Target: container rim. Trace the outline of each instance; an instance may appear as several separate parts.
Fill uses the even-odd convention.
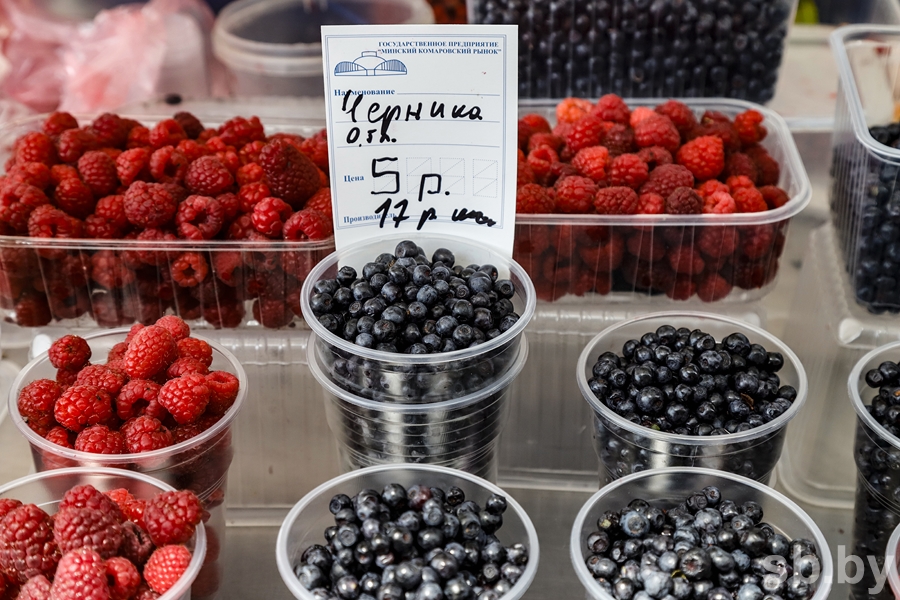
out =
[[[734,225],[758,225],[780,222],[798,215],[811,202],[812,190],[809,178],[790,130],[784,118],[776,112],[759,104],[737,99],[712,97],[708,98],[671,98],[685,104],[693,110],[729,110],[742,112],[751,109],[758,111],[764,116],[764,123],[772,139],[777,139],[785,154],[785,159],[781,165],[782,178],[787,172],[797,187],[797,191],[786,204],[776,209],[753,213],[737,213],[726,215],[705,214],[697,215],[591,215],[521,214],[516,217],[517,224],[571,225],[620,225],[645,226],[652,225],[711,226]],[[559,100],[533,100],[524,99],[519,101],[519,112],[553,108]],[[635,99],[625,98],[625,103],[630,107],[655,107],[663,102],[664,98],[643,98]],[[899,149],[896,156],[900,157]]]
[[[303,283],[300,296],[303,318],[319,339],[352,355],[385,363],[399,363],[429,365],[467,359],[482,354],[488,353],[521,335],[533,316],[536,308],[536,292],[533,282],[522,266],[512,258],[501,257],[498,251],[460,236],[446,235],[391,235],[346,246],[343,250],[333,252],[317,263]],[[412,355],[388,352],[362,347],[341,338],[327,330],[313,315],[309,300],[312,294],[312,286],[322,278],[327,269],[338,265],[347,254],[382,245],[387,241],[402,241],[409,239],[418,243],[423,240],[446,242],[493,253],[497,257],[494,266],[508,268],[511,276],[515,276],[521,283],[516,285],[517,291],[524,297],[525,305],[518,320],[512,327],[495,338],[473,347],[448,352],[420,355]]]
[[[860,394],[860,384],[864,384],[862,371],[865,365],[882,354],[900,354],[900,341],[880,346],[870,351],[855,364],[848,379],[848,388],[851,401],[859,419],[863,421],[870,429],[879,433],[883,439],[896,448],[900,450],[900,440],[885,429],[869,412],[864,400]]]
[[[49,361],[48,352],[44,352],[30,361],[17,375],[10,389],[8,399],[8,411],[18,429],[32,446],[58,457],[83,463],[101,463],[107,465],[124,465],[156,459],[165,459],[214,439],[233,423],[247,396],[248,382],[246,372],[236,357],[227,349],[215,341],[192,333],[191,337],[207,342],[215,352],[220,353],[231,365],[239,382],[239,391],[235,402],[223,416],[211,427],[197,436],[165,448],[141,453],[119,454],[95,454],[62,447],[51,442],[40,436],[29,427],[20,414],[17,406],[18,394],[33,370],[39,365]],[[118,328],[84,335],[83,339],[89,342],[99,338],[121,336],[122,340],[131,328]],[[101,467],[87,467],[95,470]]]
[[[170,491],[178,491],[173,486],[143,473],[121,469],[101,467],[68,467],[39,472],[16,479],[0,486],[0,495],[9,492],[20,486],[44,479],[70,476],[107,475],[135,479],[156,487],[165,492]],[[165,593],[159,596],[158,600],[176,600],[189,590],[191,585],[199,574],[205,559],[207,542],[204,524],[200,523],[195,531],[194,546],[191,560],[185,572],[175,585]]]
[[[826,600],[833,583],[833,564],[830,549],[823,533],[813,519],[794,502],[779,492],[759,482],[728,472],[705,468],[693,467],[670,467],[648,470],[628,475],[606,485],[587,500],[576,517],[572,527],[570,539],[570,557],[575,571],[581,583],[591,596],[603,600],[615,600],[596,583],[585,565],[581,536],[581,531],[589,513],[595,505],[612,491],[636,480],[658,476],[682,473],[718,477],[736,482],[771,497],[789,509],[799,521],[811,531],[818,550],[822,568],[818,581],[818,587],[811,600]]]
[[[424,410],[452,410],[477,401],[499,391],[510,385],[522,370],[527,360],[528,352],[528,344],[526,336],[522,336],[515,360],[504,375],[478,391],[460,397],[428,403],[420,402],[415,403],[405,402],[380,402],[363,398],[348,391],[336,385],[325,373],[319,364],[314,343],[308,343],[307,347],[308,359],[308,366],[314,377],[325,391],[345,401],[367,410],[383,412],[388,411],[399,413],[420,413]]]
[[[861,25],[845,25],[832,32],[829,37],[832,53],[837,63],[839,74],[839,80],[845,90],[844,94],[850,107],[850,117],[857,140],[863,144],[869,152],[894,161],[900,161],[900,150],[878,143],[870,133],[864,118],[865,111],[860,96],[853,69],[847,51],[847,43],[855,40],[851,39],[864,34],[887,35],[900,36],[900,30],[895,26]]]
[[[898,573],[898,564],[897,566],[898,555],[897,551],[900,544],[900,525],[894,529],[888,542],[885,561],[887,565],[887,572],[888,582],[895,597],[900,597],[900,573]]]
[[[768,332],[743,321],[721,315],[696,311],[664,311],[643,315],[609,326],[598,334],[585,346],[576,365],[576,379],[583,396],[596,413],[600,413],[618,427],[636,435],[658,441],[695,446],[707,446],[738,443],[760,438],[768,434],[781,429],[799,412],[808,397],[808,382],[804,367],[792,350],[782,341]],[[711,320],[729,324],[763,339],[774,349],[782,354],[785,359],[792,362],[798,374],[798,380],[795,385],[797,396],[790,408],[777,418],[761,426],[742,432],[724,435],[708,436],[692,436],[656,431],[632,422],[620,416],[603,404],[590,390],[586,373],[589,366],[589,361],[595,361],[597,352],[596,345],[606,337],[625,327],[638,323],[659,319],[668,319],[672,325],[677,327],[677,320],[686,318]]]
[[[393,471],[411,471],[420,472],[425,476],[432,474],[442,474],[462,479],[491,493],[502,495],[507,499],[508,509],[512,509],[522,522],[527,534],[529,550],[529,562],[519,580],[504,597],[522,597],[536,576],[540,556],[539,539],[535,528],[530,518],[522,506],[508,493],[499,487],[477,476],[462,471],[435,465],[405,464],[403,465],[382,465],[355,470],[325,482],[306,494],[290,511],[280,527],[276,542],[276,561],[279,572],[286,586],[295,598],[302,600],[314,600],[312,594],[302,587],[294,573],[288,551],[290,529],[305,508],[317,501],[325,499],[320,497],[336,486],[342,485],[354,479],[358,476]]]

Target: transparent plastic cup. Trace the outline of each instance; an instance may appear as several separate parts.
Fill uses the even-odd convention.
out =
[[[900,598],[900,573],[897,562],[900,555],[897,551],[900,546],[900,524],[894,530],[888,542],[887,551],[885,562],[887,569],[888,584],[895,598]]]
[[[513,381],[523,368],[527,358],[527,341],[523,338],[514,361],[503,375],[479,391],[443,401],[418,404],[373,401],[347,392],[328,377],[313,343],[308,346],[310,371],[323,388],[328,422],[338,442],[342,466],[346,470],[390,463],[423,463],[440,465],[470,472],[489,479],[496,479],[496,445],[507,416]]]
[[[502,596],[502,600],[517,600],[523,597],[536,576],[540,556],[538,536],[531,520],[519,503],[502,489],[476,476],[456,470],[432,465],[412,465],[392,466],[384,465],[354,471],[325,482],[302,498],[292,509],[283,522],[276,541],[276,561],[280,575],[293,596],[299,600],[315,600],[314,596],[300,584],[294,572],[303,551],[311,545],[322,543],[324,529],[334,525],[334,516],[329,510],[329,501],[335,495],[341,493],[352,496],[364,489],[382,490],[388,483],[398,483],[406,487],[419,484],[446,489],[456,485],[465,492],[466,498],[482,505],[493,494],[504,495],[509,506],[503,516],[503,526],[497,533],[500,542],[507,547],[515,543],[523,543],[529,549],[529,561],[521,577],[509,592]]]
[[[662,509],[671,508],[684,501],[687,495],[708,486],[716,486],[721,490],[723,498],[730,499],[739,504],[748,501],[758,502],[764,511],[763,520],[789,539],[804,538],[814,542],[820,562],[820,571],[811,600],[824,600],[828,597],[833,581],[833,565],[831,553],[824,535],[814,521],[798,506],[785,496],[761,483],[730,473],[703,468],[676,467],[646,471],[624,477],[604,487],[587,501],[578,514],[572,528],[570,542],[570,555],[574,569],[589,598],[600,600],[614,600],[596,582],[586,567],[585,560],[589,555],[586,543],[587,536],[594,531],[599,517],[607,510],[619,510],[639,497]]]
[[[698,312],[673,312],[651,313],[611,326],[596,336],[582,352],[576,370],[577,385],[594,411],[594,447],[601,464],[600,475],[601,481],[609,482],[634,472],[654,468],[684,466],[704,467],[735,473],[767,484],[782,451],[788,423],[801,409],[807,397],[807,380],[804,368],[792,350],[770,333],[741,321],[723,316]],[[783,385],[792,385],[797,391],[797,396],[790,408],[777,418],[759,427],[744,432],[714,436],[690,436],[656,431],[631,422],[612,411],[590,391],[588,384],[596,360],[603,353],[609,351],[621,354],[623,344],[655,330],[662,325],[700,329],[719,340],[732,333],[739,332],[747,336],[751,343],[759,343],[770,352],[780,352],[784,358],[784,366],[778,373]]]
[[[301,306],[304,317],[316,336],[311,345],[321,369],[338,387],[357,396],[378,401],[401,403],[439,402],[478,392],[502,378],[517,360],[523,332],[534,313],[536,304],[534,287],[529,277],[518,263],[503,256],[497,251],[464,238],[451,236],[409,235],[386,237],[345,248],[328,256],[312,269],[301,290]],[[341,267],[349,265],[361,273],[363,266],[383,253],[393,253],[398,242],[412,237],[429,258],[437,248],[447,248],[455,254],[456,264],[491,264],[498,269],[498,279],[510,279],[517,289],[511,301],[520,318],[511,328],[497,337],[475,347],[441,353],[418,355],[385,352],[361,347],[330,332],[314,317],[310,302],[316,281],[334,278]]]
[[[144,474],[102,467],[78,467],[58,469],[30,475],[10,482],[0,486],[0,498],[9,498],[36,505],[52,516],[57,512],[58,505],[67,491],[74,486],[88,484],[103,492],[124,487],[138,499],[148,499],[157,493],[175,490],[172,486]],[[202,524],[197,527],[193,537],[186,545],[192,552],[192,558],[185,573],[171,589],[164,594],[159,596],[159,600],[190,600],[192,596],[192,586],[203,568],[207,549],[207,539],[206,530]],[[193,598],[198,597],[197,591],[193,589]]]

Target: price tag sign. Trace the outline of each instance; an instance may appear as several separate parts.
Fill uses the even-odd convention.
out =
[[[417,232],[476,238],[511,257],[514,230],[517,156],[517,32],[515,26],[464,26],[460,25],[404,26],[358,26],[322,26],[322,40],[331,185],[334,208],[335,242],[338,247],[387,234],[408,233],[413,240]]]

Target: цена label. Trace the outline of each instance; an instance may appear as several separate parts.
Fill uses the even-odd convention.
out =
[[[336,247],[394,233],[448,234],[476,239],[511,256],[514,229],[517,155],[517,38],[515,26],[322,26],[322,39],[330,164]]]

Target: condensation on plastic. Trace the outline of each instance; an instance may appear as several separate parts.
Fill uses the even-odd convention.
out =
[[[503,526],[496,534],[504,546],[522,542],[529,550],[529,561],[521,577],[508,593],[503,596],[503,600],[520,600],[525,594],[537,574],[540,553],[538,536],[530,518],[518,502],[506,492],[491,483],[473,475],[456,470],[431,465],[405,465],[401,466],[377,466],[351,472],[324,483],[303,497],[292,509],[285,519],[279,531],[276,543],[276,561],[280,575],[293,596],[299,600],[314,600],[314,596],[300,584],[294,572],[295,566],[299,564],[302,552],[310,545],[321,543],[322,533],[327,527],[334,525],[334,517],[328,509],[330,499],[336,494],[343,493],[352,496],[364,489],[382,490],[388,483],[398,483],[406,487],[419,484],[446,489],[455,485],[464,491],[467,499],[483,505],[490,495],[499,494],[507,499],[508,507],[503,516]]]
[[[596,336],[581,353],[576,369],[576,376],[582,395],[594,410],[594,429],[595,449],[600,460],[600,481],[612,481],[637,470],[666,467],[689,466],[713,468],[746,476],[766,484],[780,456],[788,423],[802,409],[807,397],[807,380],[804,368],[793,351],[776,337],[763,330],[746,323],[719,315],[690,312],[665,312],[641,316],[610,327]],[[598,356],[608,351],[620,354],[623,344],[629,340],[639,340],[645,333],[654,332],[662,325],[670,325],[676,328],[700,329],[719,340],[732,333],[739,332],[747,336],[751,342],[760,344],[770,352],[781,352],[785,364],[778,373],[782,385],[792,385],[797,391],[797,396],[790,408],[777,418],[759,427],[743,432],[718,436],[690,436],[657,431],[631,422],[612,411],[591,392],[588,383]],[[624,456],[635,463],[626,464]]]
[[[9,482],[0,487],[0,498],[15,499],[27,504],[35,504],[50,514],[55,513],[59,503],[67,491],[75,486],[89,484],[103,492],[115,489],[124,488],[137,498],[147,500],[157,493],[176,490],[166,483],[143,474],[117,469],[97,467],[79,467],[60,469],[34,474]],[[186,545],[192,552],[192,558],[184,574],[166,593],[159,596],[158,600],[190,600],[191,596],[190,588],[200,573],[205,561],[207,546],[207,534],[202,522],[197,528],[193,537]]]
[[[654,302],[662,308],[674,302],[664,292],[675,279],[675,274],[665,260],[651,264],[636,260],[636,255],[653,251],[661,244],[669,251],[678,246],[698,252],[707,245],[704,236],[709,236],[715,254],[732,243],[735,250],[714,259],[702,253],[705,262],[721,261],[719,274],[734,289],[720,303],[753,301],[764,297],[774,286],[790,222],[811,200],[811,185],[793,138],[783,118],[776,113],[761,106],[739,100],[715,99],[682,99],[698,116],[707,110],[720,112],[731,118],[751,108],[762,113],[768,134],[761,144],[781,166],[779,185],[790,197],[789,202],[777,209],[760,212],[725,215],[593,215],[517,214],[513,257],[524,267],[534,282],[540,300],[554,301],[567,296],[603,296],[603,302]],[[544,101],[526,101],[519,104],[519,114],[538,113],[555,123],[555,104]],[[626,247],[632,238],[636,238],[631,249],[622,249],[617,260],[614,252],[598,252],[614,241]],[[657,106],[661,100],[629,100],[625,102],[632,108]],[[693,293],[691,301],[701,303]]]
[[[615,600],[595,582],[584,563],[589,554],[586,542],[588,535],[596,530],[597,519],[607,510],[620,510],[638,497],[664,509],[671,508],[684,501],[685,496],[693,490],[699,490],[707,486],[716,486],[721,490],[723,498],[732,500],[739,505],[747,501],[758,502],[764,511],[763,519],[777,531],[790,539],[805,538],[815,543],[821,564],[820,579],[811,600],[827,600],[833,582],[834,570],[831,553],[824,535],[815,522],[798,506],[785,496],[761,483],[737,475],[701,468],[676,467],[641,472],[627,476],[604,487],[586,502],[575,519],[570,538],[570,556],[577,575],[587,592],[587,597],[596,600]]]
[[[298,293],[300,284],[317,262],[334,249],[333,238],[315,242],[258,241],[172,241],[52,239],[17,236],[0,236],[0,314],[16,324],[16,301],[25,294],[41,306],[43,322],[19,323],[26,326],[43,326],[51,323],[68,328],[118,327],[136,322],[152,323],[162,315],[173,313],[185,319],[195,328],[231,328],[247,326],[284,327],[301,322],[291,307],[290,296]],[[197,288],[182,288],[171,281],[172,264],[185,252],[199,252],[208,266],[208,276]],[[0,128],[0,164],[9,157],[15,139],[28,132],[39,130],[46,115],[16,121]],[[258,277],[259,291],[246,292],[223,282],[215,262],[232,260],[247,267],[243,272],[245,278]],[[264,125],[268,133],[282,132],[309,136],[323,129],[321,120],[267,119]],[[100,254],[121,267],[113,273],[123,280],[121,286],[110,291],[91,279],[92,256]],[[262,323],[254,317],[253,305],[278,303],[284,307],[284,314],[270,317]],[[137,252],[158,262],[156,266],[146,265],[138,273],[119,262],[135,257]],[[225,121],[221,118],[204,120],[203,114],[197,115],[206,126],[217,127]],[[151,125],[167,117],[139,116],[138,120]],[[88,123],[95,115],[77,115],[81,123]]]

